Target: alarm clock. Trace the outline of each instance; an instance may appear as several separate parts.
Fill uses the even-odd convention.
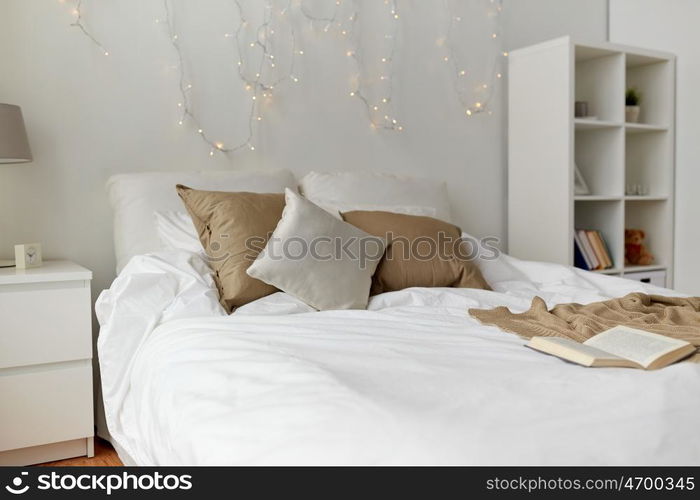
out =
[[[21,269],[40,267],[42,264],[42,260],[41,245],[38,243],[32,243],[30,244],[23,244],[15,245],[15,262],[16,268]]]

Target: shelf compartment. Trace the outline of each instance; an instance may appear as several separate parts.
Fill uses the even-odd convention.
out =
[[[663,133],[648,133],[644,134],[628,134],[625,138],[625,186],[640,184],[646,186],[650,197],[668,197],[672,191],[673,175],[673,169],[671,165],[673,157],[673,146],[671,134]]]
[[[575,101],[586,101],[588,105],[588,114],[594,116],[603,121],[620,123],[624,121],[624,109],[621,105],[624,101],[624,84],[625,78],[624,55],[621,53],[589,48],[576,47],[575,76]]]
[[[644,244],[655,257],[653,264],[648,266],[626,266],[626,272],[634,272],[638,271],[664,269],[668,267],[673,257],[673,249],[672,204],[665,201],[659,201],[653,202],[637,200],[635,201],[625,201],[625,229],[642,229],[645,233]]]
[[[613,268],[608,270],[612,273],[620,272],[624,262],[624,234],[623,230],[624,210],[623,201],[597,201],[593,202],[575,202],[574,229],[599,230],[608,248],[613,264]]]
[[[576,130],[575,135],[574,150],[575,164],[581,172],[593,196],[622,196],[624,192],[624,134],[621,128],[604,128],[598,129]]]
[[[626,88],[634,87],[641,93],[639,124],[651,124],[655,126],[667,126],[672,123],[674,106],[673,67],[673,61],[632,55],[628,54],[626,58]]]

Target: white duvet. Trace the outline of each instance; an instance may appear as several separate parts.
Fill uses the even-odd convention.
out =
[[[672,291],[556,265],[521,261],[506,256],[479,265],[495,291],[415,288],[373,297],[367,311],[315,311],[281,292],[256,301],[227,316],[219,306],[208,268],[196,254],[174,251],[134,257],[95,306],[101,326],[98,344],[106,415],[111,437],[125,462],[142,464],[700,464],[700,364],[681,363],[655,372],[611,368],[587,369],[529,350],[519,337],[482,325],[467,314],[467,308],[505,305],[518,312],[527,309],[533,296],[540,295],[551,305],[564,302],[590,302],[641,291],[673,295]]]

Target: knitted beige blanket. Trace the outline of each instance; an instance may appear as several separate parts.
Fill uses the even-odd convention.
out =
[[[618,325],[624,325],[687,341],[700,348],[700,297],[682,298],[632,293],[623,297],[584,305],[574,303],[557,305],[549,311],[543,299],[535,296],[529,310],[520,314],[513,313],[503,306],[492,309],[469,309],[469,313],[484,324],[496,326],[506,331],[528,338],[535,336],[550,336],[563,337],[582,342],[601,332]],[[688,361],[700,362],[700,352],[696,352]]]

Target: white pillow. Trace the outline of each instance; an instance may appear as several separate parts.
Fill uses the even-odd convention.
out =
[[[163,249],[179,249],[194,253],[203,254],[204,250],[191,217],[187,212],[167,211],[158,211],[154,213],[157,234]]]
[[[367,306],[372,276],[385,251],[385,243],[383,239],[373,236],[335,217],[291,190],[285,189],[286,204],[281,219],[266,246],[247,270],[248,275],[278,288],[318,310],[343,309],[363,309]]]
[[[174,187],[179,183],[197,189],[219,191],[243,191],[263,193],[283,192],[286,187],[294,188],[296,182],[292,173],[287,170],[265,171],[242,171],[178,172],[152,172],[114,175],[107,182],[110,203],[114,211],[114,241],[118,272],[125,266],[129,259],[135,255],[157,251],[161,246],[156,230],[154,212],[159,211],[182,211],[183,207]]]
[[[446,183],[429,179],[384,173],[362,172],[350,172],[328,173],[310,172],[302,178],[299,184],[300,192],[309,200],[324,208],[331,207],[340,211],[359,210],[368,210],[360,207],[373,207],[368,209],[415,215],[425,215],[450,222],[450,211]]]

